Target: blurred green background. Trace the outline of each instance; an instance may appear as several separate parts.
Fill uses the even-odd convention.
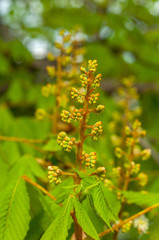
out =
[[[79,37],[85,40],[84,45],[86,49],[85,59],[98,59],[98,72],[102,72],[103,78],[102,87],[105,94],[101,94],[101,103],[106,105],[106,112],[103,118],[105,127],[110,119],[115,107],[112,99],[118,87],[121,78],[133,75],[136,77],[136,83],[140,96],[140,102],[143,109],[142,120],[143,127],[147,130],[147,135],[146,142],[142,143],[147,147],[151,147],[152,151],[152,160],[143,164],[143,170],[149,170],[149,182],[148,189],[153,192],[157,192],[159,184],[159,173],[158,169],[159,161],[159,1],[151,0],[37,0],[0,0],[0,135],[30,138],[45,138],[49,132],[50,122],[39,122],[35,120],[34,115],[36,107],[52,107],[52,99],[48,100],[41,96],[41,86],[49,81],[46,70],[48,62],[46,58],[48,51],[54,51],[53,45],[58,36],[59,29],[73,30],[75,26],[79,26],[83,29],[83,33]],[[0,147],[0,153],[2,159],[0,173],[2,180],[4,175],[7,175],[8,161],[12,167],[19,156],[28,153],[38,156],[36,151],[26,145],[4,142]],[[100,153],[105,153],[105,139],[96,144]],[[111,157],[110,136],[106,139],[108,145],[106,150],[107,157],[107,161]],[[20,175],[27,174],[26,165],[19,167]],[[10,174],[11,178],[17,173],[17,167],[14,174]],[[106,157],[103,154],[103,161],[104,162]],[[158,239],[152,236],[149,239]],[[3,180],[0,185],[4,186]],[[9,148],[12,154],[8,153]],[[158,226],[158,221],[155,226]]]

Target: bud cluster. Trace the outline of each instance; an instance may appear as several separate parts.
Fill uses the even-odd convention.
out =
[[[129,232],[131,227],[133,223],[131,220],[130,222],[126,223],[127,224],[122,225],[122,231],[123,233],[128,232]]]
[[[140,156],[141,154],[141,159],[144,160],[148,160],[150,158],[151,154],[151,149],[145,149],[141,152]]]
[[[116,147],[115,150],[115,154],[117,158],[121,158],[124,154],[123,150],[119,147]]]
[[[83,74],[80,75],[80,78],[82,87],[86,88],[88,83],[88,81],[87,76],[85,72],[86,72],[86,69],[84,68],[80,68],[80,69]]]
[[[90,95],[89,100],[89,104],[95,104],[98,100],[98,98],[100,94],[98,93],[94,93]]]
[[[81,80],[82,87],[86,88],[89,83],[91,82],[91,85],[93,89],[95,89],[99,87],[100,86],[101,76],[102,76],[101,74],[97,74],[94,78],[94,75],[92,80],[90,74],[94,73],[96,70],[97,64],[97,60],[89,60],[88,63],[88,67],[89,71],[88,73],[84,67],[81,67],[80,69],[82,73],[80,76],[80,80]],[[95,100],[93,96],[92,98],[96,101],[97,99]],[[93,103],[92,101],[91,100],[89,101]]]
[[[97,155],[96,157],[96,152],[91,152],[90,154],[86,153],[85,155],[84,153],[84,158],[86,162],[86,167],[89,168],[94,168],[96,163]]]
[[[136,165],[135,162],[132,161],[131,166],[131,174],[137,174],[140,170],[141,165],[137,163]]]
[[[121,173],[121,167],[117,167],[112,169],[113,174],[115,177],[119,177]]]
[[[115,150],[114,152],[117,159],[115,157],[115,166],[109,174],[116,177],[116,179],[113,179],[116,184],[111,190],[119,189],[119,192],[117,192],[117,198],[122,202],[127,203],[127,201],[122,194],[123,186],[126,191],[135,185],[131,184],[130,186],[131,182],[136,182],[139,186],[143,187],[147,184],[148,176],[143,172],[141,172],[141,164],[137,161],[146,160],[150,157],[151,153],[150,149],[142,149],[142,145],[140,143],[142,137],[145,137],[146,131],[142,129],[141,122],[136,118],[140,115],[141,111],[140,107],[138,105],[138,95],[136,90],[133,86],[133,78],[128,79],[124,79],[122,82],[122,86],[119,91],[119,95],[116,97],[118,104],[118,110],[114,111],[113,118],[109,126],[112,133],[112,137],[111,137]],[[132,221],[122,226],[122,232],[128,232],[132,224]]]
[[[135,104],[133,103],[137,103],[137,101],[139,97],[137,91],[135,87],[133,87],[134,81],[134,77],[130,76],[129,78],[125,78],[121,80],[122,85],[119,89],[118,91],[119,97],[118,101],[118,105],[124,110],[124,109],[129,101],[129,103],[130,107],[128,111],[128,116],[129,120],[131,120],[135,117],[139,116],[141,113],[141,109]]]
[[[146,185],[148,181],[148,176],[144,173],[142,172],[138,174],[137,178],[140,186],[144,187]]]
[[[95,110],[96,113],[98,114],[102,112],[105,108],[105,106],[103,105],[98,105]]]
[[[97,181],[101,181],[99,180],[104,181],[105,177],[106,179],[106,173],[105,175],[106,172],[105,167],[98,167],[94,173],[96,176]]]
[[[78,120],[78,121],[81,120],[81,119],[83,115],[83,109],[74,109],[73,114],[72,112],[72,117],[75,121]]]
[[[57,142],[65,151],[70,152],[71,152],[72,148],[72,147],[75,143],[75,138],[69,138],[66,133],[66,132],[63,131],[59,133],[57,138]]]
[[[89,60],[88,63],[88,67],[90,72],[96,72],[96,69],[98,65],[97,62],[97,60]]]
[[[55,95],[56,101],[56,107],[61,106],[65,107],[69,99],[68,98],[66,88],[70,87],[75,80],[76,80],[78,75],[78,71],[77,67],[79,63],[83,61],[83,56],[81,55],[85,52],[82,50],[81,52],[81,40],[75,39],[76,34],[78,34],[79,30],[78,28],[71,33],[68,33],[68,31],[62,30],[59,31],[59,38],[58,36],[59,41],[54,44],[55,48],[57,48],[56,52],[56,56],[50,52],[48,53],[47,57],[49,61],[53,62],[53,65],[47,66],[46,69],[49,77],[52,78],[56,78],[56,83],[54,84],[49,83],[44,86],[42,86],[41,92],[44,97],[48,97],[51,95]],[[78,102],[83,103],[82,99],[83,98],[79,96],[78,98]],[[79,55],[81,60],[77,61],[77,59]],[[38,119],[42,119],[41,115],[39,118]],[[57,115],[56,113],[57,117],[58,119],[58,113]],[[49,81],[51,81],[50,78]]]
[[[68,123],[70,123],[72,119],[72,115],[70,114],[71,113],[65,110],[62,110],[61,117],[62,121]]]
[[[53,182],[57,185],[57,184],[61,183],[61,178],[60,177],[62,173],[62,170],[59,169],[58,166],[49,166],[48,169],[49,170],[48,173],[48,178],[50,183],[54,183]]]
[[[93,81],[92,87],[95,89],[99,87],[100,86],[101,76],[103,75],[99,74],[95,77],[94,83]]]
[[[42,87],[41,91],[43,96],[45,97],[49,97],[52,93],[52,96],[55,92],[55,88],[54,85],[53,85],[49,83],[43,86]]]
[[[97,140],[100,135],[101,135],[103,131],[102,122],[100,121],[96,123],[95,123],[92,128],[91,135],[91,136],[93,140]]]
[[[130,135],[132,130],[130,126],[132,122],[134,122],[135,119],[141,115],[141,108],[139,105],[138,99],[139,97],[135,88],[133,87],[134,79],[131,75],[129,78],[124,78],[121,83],[121,86],[118,91],[118,96],[117,94],[116,99],[118,107],[118,112],[117,110],[113,112],[111,124],[110,122],[109,126],[110,130],[113,134],[115,136],[117,136],[112,138],[112,144],[115,146],[123,144],[124,139],[121,139],[121,135],[122,137],[123,135],[121,132],[121,128],[123,133],[124,130],[124,135],[128,135]],[[140,133],[142,137],[145,135],[145,131],[142,130],[141,133]]]
[[[56,74],[55,67],[55,66],[47,66],[46,69],[49,76],[53,78],[53,76],[54,78]]]
[[[75,138],[69,138],[65,132],[60,132],[58,136],[57,141],[60,146],[64,148],[64,150],[70,152],[72,149],[72,145],[76,145],[77,150],[76,151],[76,162],[79,161],[80,168],[83,161],[85,163],[87,168],[94,168],[96,164],[96,158],[97,160],[96,152],[86,153],[82,153],[83,145],[85,138],[91,136],[92,140],[97,140],[100,135],[102,134],[103,130],[101,120],[93,125],[88,125],[87,123],[89,119],[90,114],[93,113],[97,114],[103,111],[105,107],[103,105],[99,105],[95,108],[89,108],[89,105],[94,104],[97,102],[99,95],[100,94],[95,92],[95,88],[99,86],[99,83],[101,79],[101,73],[96,76],[93,74],[96,70],[97,65],[97,61],[89,60],[88,65],[88,72],[83,66],[80,69],[82,73],[80,77],[81,81],[81,84],[85,89],[82,88],[78,90],[72,86],[71,91],[71,98],[75,100],[79,103],[83,103],[83,108],[79,108],[79,109],[74,106],[70,107],[70,112],[63,110],[61,116],[63,121],[69,123],[71,122],[71,119],[75,120],[80,121],[79,132],[80,136],[79,141],[75,142]],[[94,171],[93,175],[95,175],[98,180],[104,180],[106,176],[106,171],[104,167],[100,167]],[[86,135],[86,130],[91,131]]]
[[[72,113],[68,112],[70,111],[62,110],[61,117],[62,121],[68,123],[69,123],[73,120],[72,119],[75,121],[80,121],[82,119],[83,113],[83,109],[77,109],[75,108]]]
[[[75,100],[80,103],[83,103],[83,97],[80,93],[76,88],[72,88],[71,91],[71,98]]]

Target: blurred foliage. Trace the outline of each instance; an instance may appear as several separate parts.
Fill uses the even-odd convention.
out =
[[[55,102],[54,96],[46,100],[40,93],[42,84],[52,81],[47,76],[45,69],[48,63],[46,57],[48,51],[54,50],[53,45],[54,41],[58,39],[58,30],[64,28],[71,31],[75,26],[80,26],[84,33],[78,37],[85,40],[86,55],[86,59],[97,59],[99,64],[98,71],[102,73],[104,81],[103,82],[100,100],[106,106],[106,110],[102,115],[102,119],[105,136],[93,145],[88,142],[86,148],[90,151],[97,147],[99,156],[100,163],[106,164],[109,169],[109,162],[113,157],[108,124],[111,118],[112,112],[116,109],[115,102],[113,98],[120,79],[133,74],[136,78],[136,84],[141,94],[140,101],[143,111],[141,119],[143,126],[148,132],[147,142],[143,144],[152,148],[153,154],[151,161],[147,162],[141,168],[149,174],[149,182],[145,190],[153,192],[158,192],[159,180],[158,181],[159,172],[158,168],[159,162],[159,113],[158,109],[159,103],[159,1],[155,0],[50,0],[46,1],[42,0],[0,0],[0,7],[0,117],[0,135],[44,139],[48,136],[51,126],[49,121],[37,122],[34,117],[34,112],[37,107],[43,107],[50,110]],[[8,142],[0,142],[0,161],[1,165],[0,172],[1,177],[0,186],[1,193],[9,177],[10,181],[22,174],[26,174],[34,180],[40,177],[46,185],[45,173],[36,163],[35,158],[39,159],[44,155],[32,146],[28,144]],[[43,201],[44,196],[29,186],[29,191],[35,193],[31,200],[33,212],[30,228],[26,239],[38,240],[41,235],[46,229],[55,214],[57,206],[52,206],[47,198]],[[151,228],[152,235],[148,236],[143,236],[139,239],[157,239],[158,234],[158,221],[152,217],[150,212]],[[126,236],[124,239],[134,239],[136,233],[132,231],[131,235]],[[45,158],[53,162],[58,161],[46,153]],[[130,210],[132,214],[139,210],[137,205]],[[42,150],[50,151],[49,143]],[[41,222],[38,217],[42,215],[46,221]],[[65,163],[71,157],[66,154],[64,161]],[[33,231],[36,225],[40,226],[37,232]],[[59,157],[64,155],[59,151]],[[108,236],[102,239],[110,239]],[[93,216],[95,220],[98,216]],[[124,238],[121,234],[120,239]],[[46,213],[44,210],[49,209]],[[61,192],[61,189],[56,192]]]
[[[24,1],[14,0],[1,0],[0,15],[1,13],[0,44],[0,93],[6,93],[4,97],[11,105],[15,105],[21,102],[28,107],[28,104],[33,106],[37,104],[37,98],[40,102],[38,95],[38,88],[37,84],[48,81],[45,76],[45,66],[47,65],[46,56],[47,52],[52,49],[54,40],[57,39],[57,30],[63,28],[71,30],[77,25],[83,28],[85,34],[79,37],[84,38],[87,51],[86,56],[87,59],[96,59],[100,62],[98,70],[103,74],[105,80],[111,85],[123,77],[133,75],[137,78],[137,83],[142,83],[141,88],[144,87],[144,83],[149,83],[150,89],[154,89],[158,94],[159,88],[158,82],[159,70],[159,48],[158,44],[159,36],[159,1],[151,0],[72,0],[52,0],[46,1],[40,0]],[[144,93],[144,99],[142,103],[144,110],[145,127],[151,132],[152,121],[147,115],[152,116],[151,111],[156,113],[158,99],[158,95],[152,93],[154,100],[152,103],[151,93]],[[158,131],[155,123],[153,125],[156,131]],[[158,121],[158,115],[155,120]],[[3,100],[3,94],[1,98]]]

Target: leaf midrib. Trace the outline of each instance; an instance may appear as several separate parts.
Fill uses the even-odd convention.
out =
[[[19,178],[13,190],[10,201],[7,213],[6,218],[6,224],[4,225],[4,229],[3,233],[2,238],[3,239],[5,235],[5,231],[8,224],[8,220],[11,208],[14,197],[15,194],[19,183],[21,179],[22,178]]]

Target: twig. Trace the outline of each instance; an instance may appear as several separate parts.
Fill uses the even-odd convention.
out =
[[[44,143],[44,140],[36,139],[29,139],[25,138],[13,137],[4,136],[0,136],[0,140],[5,141],[10,141],[24,143],[30,143],[28,144],[36,143],[40,143],[38,144],[43,143]]]
[[[113,226],[112,227],[113,230],[116,231],[124,225],[124,224],[128,223],[128,222],[133,220],[144,214],[147,214],[145,213],[149,212],[154,209],[158,207],[159,207],[159,203],[156,204],[151,206],[145,209],[130,217],[124,220],[117,224],[116,224]],[[100,235],[97,236],[102,237],[110,233],[111,232],[113,231],[110,229],[108,229],[104,231],[98,234]]]
[[[48,196],[53,200],[54,200],[55,202],[56,198],[44,188],[40,185],[35,182],[28,177],[24,175],[24,176],[21,177],[24,179],[24,180],[38,189]]]

